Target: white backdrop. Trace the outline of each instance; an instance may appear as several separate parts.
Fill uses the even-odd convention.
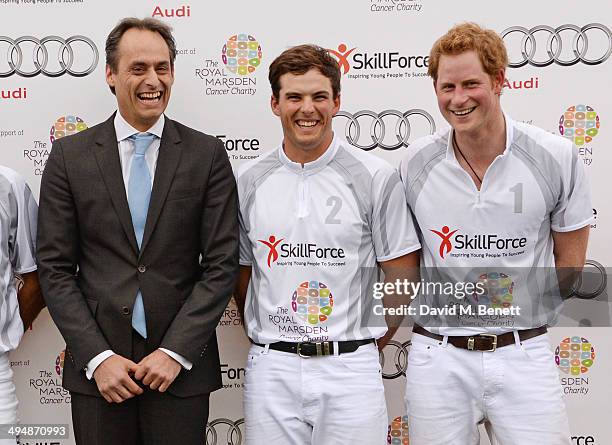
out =
[[[254,2],[239,0],[184,3],[180,1],[0,0],[0,69],[0,162],[24,174],[36,195],[52,139],[101,122],[115,110],[115,101],[104,82],[104,41],[109,31],[122,16],[155,16],[173,25],[180,54],[176,63],[176,81],[167,115],[199,130],[222,137],[234,166],[275,147],[282,136],[280,124],[270,111],[267,72],[270,62],[286,47],[311,41],[335,52],[343,62],[342,110],[358,119],[350,126],[348,117],[336,117],[334,130],[361,147],[372,145],[374,153],[397,165],[409,148],[406,143],[446,125],[437,108],[430,79],[426,77],[426,57],[434,40],[456,22],[474,21],[502,33],[512,27],[524,27],[505,35],[511,62],[522,67],[508,68],[502,106],[514,119],[529,122],[552,132],[589,136],[576,140],[591,183],[595,217],[587,258],[609,265],[612,223],[606,217],[612,206],[606,197],[611,184],[606,168],[611,162],[612,97],[609,92],[612,10],[608,1],[596,0],[586,3],[517,1],[506,3],[484,1],[456,2],[437,0],[346,0],[301,2],[273,0]],[[574,445],[612,443],[612,428],[607,417],[612,366],[610,331],[609,326],[609,305],[598,301],[581,301],[571,303],[574,321],[552,330],[553,348],[566,340],[584,354],[571,370],[560,361],[559,373],[566,392]],[[60,388],[64,343],[45,311],[25,336],[21,348],[11,355],[17,383],[23,423],[69,423],[69,394]],[[213,395],[210,419],[212,424],[205,443],[239,445],[242,419],[241,397],[247,344],[234,304],[230,304],[219,328],[224,388]],[[400,331],[383,356],[390,425],[389,443],[407,443],[403,402],[405,351],[409,346],[409,331]],[[234,65],[232,47],[244,41],[250,65]],[[410,133],[397,115],[409,112]],[[372,115],[379,121],[371,138]],[[46,442],[73,445],[73,439]],[[529,34],[522,32],[537,26],[544,27]],[[41,49],[36,42],[46,37]]]

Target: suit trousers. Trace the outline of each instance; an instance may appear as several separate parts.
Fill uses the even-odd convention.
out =
[[[204,442],[209,410],[209,394],[183,398],[177,397],[166,392],[162,393],[152,390],[138,382],[144,390],[142,394],[118,404],[106,402],[105,398],[71,392],[73,429],[77,445],[167,445],[177,443],[184,445],[200,445]],[[137,363],[151,351],[146,342],[139,334],[133,331],[133,346],[134,356],[133,360]]]

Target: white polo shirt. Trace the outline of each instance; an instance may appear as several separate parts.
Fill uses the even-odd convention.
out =
[[[23,274],[36,270],[35,253],[35,243],[37,227],[37,215],[38,207],[26,182],[18,173],[4,166],[0,166],[0,354],[15,349],[18,345],[24,330],[20,316],[14,277],[15,273]]]
[[[421,248],[406,203],[404,190],[396,170],[382,159],[360,150],[335,137],[324,154],[314,161],[303,165],[290,161],[282,147],[240,167],[237,178],[240,203],[240,265],[252,265],[252,275],[246,298],[245,327],[250,338],[257,343],[313,341],[338,341],[377,338],[387,332],[383,318],[373,316],[372,284],[380,278],[376,264],[396,258]]]
[[[538,326],[548,323],[558,307],[558,287],[554,279],[553,241],[551,231],[566,232],[579,229],[589,224],[593,216],[587,179],[576,150],[568,140],[527,124],[515,122],[506,116],[506,149],[488,167],[479,191],[468,173],[460,165],[453,150],[451,130],[414,141],[400,167],[400,175],[405,186],[408,202],[417,222],[422,246],[422,274],[429,278],[434,271],[442,281],[481,283],[484,294],[473,296],[471,302],[495,307],[516,306],[520,308],[520,317],[513,318],[518,324],[496,322],[495,318],[465,316],[461,321],[449,316],[443,327],[429,314],[418,321],[431,331],[446,335],[469,335],[479,332],[501,333],[511,330]],[[442,307],[449,300],[422,292],[418,303]]]

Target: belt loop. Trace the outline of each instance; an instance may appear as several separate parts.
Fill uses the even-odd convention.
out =
[[[515,342],[515,346],[518,348],[520,348],[522,343],[521,342],[519,333],[517,330],[513,330],[513,333]]]
[[[333,355],[335,356],[339,356],[339,345],[338,341],[334,341],[333,344]]]
[[[264,350],[263,349],[262,354],[268,354],[270,346],[270,345],[268,342],[266,345],[265,343]]]
[[[448,340],[448,336],[446,335],[444,335],[443,338],[441,345],[442,347],[446,348],[447,346]]]

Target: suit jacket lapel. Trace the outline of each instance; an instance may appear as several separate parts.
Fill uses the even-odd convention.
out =
[[[102,126],[99,133],[96,138],[96,146],[94,150],[97,163],[110,196],[114,209],[117,214],[131,246],[136,253],[138,252],[138,245],[135,236],[124,183],[122,173],[118,147],[114,125],[114,114]]]
[[[154,178],[152,191],[142,243],[140,251],[141,253],[145,250],[154,230],[156,224],[164,204],[181,157],[182,149],[180,144],[181,140],[174,122],[166,117],[164,126]]]

